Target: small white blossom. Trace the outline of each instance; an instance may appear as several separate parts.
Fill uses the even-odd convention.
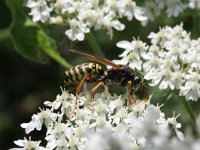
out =
[[[73,12],[69,12],[71,11],[69,9],[71,5],[68,0],[56,0],[55,5],[54,3],[54,8],[57,13],[59,13],[63,14],[67,12],[71,13]]]
[[[121,0],[120,2],[121,6],[120,4],[121,7],[119,7],[119,12],[120,16],[126,16],[128,20],[132,20],[133,16],[138,20],[141,21],[146,21],[148,19],[145,15],[143,8],[137,6],[135,2],[134,1],[126,0]]]
[[[32,149],[37,150],[46,150],[44,149],[48,150],[44,147],[40,146],[40,142],[42,141],[31,141],[31,139],[30,137],[28,141],[25,137],[24,140],[20,140],[14,141],[15,144],[21,147],[22,148],[13,148],[9,150],[34,150]]]
[[[23,129],[24,127],[27,134],[34,130],[36,128],[37,130],[41,130],[42,126],[42,124],[45,124],[46,128],[47,127],[49,126],[51,121],[56,120],[57,116],[56,114],[51,112],[51,111],[47,109],[48,110],[41,110],[41,112],[37,114],[35,114],[32,116],[32,120],[28,123],[25,123],[21,124],[21,126]]]
[[[184,139],[183,133],[177,129],[181,128],[181,124],[176,121],[178,120],[176,120],[180,115],[180,114],[176,116],[175,115],[175,111],[173,114],[173,117],[167,119],[168,122],[173,125],[174,128],[178,138],[183,141]]]
[[[192,71],[188,72],[191,73],[184,76],[186,80],[186,81],[184,86],[180,87],[180,95],[185,96],[187,100],[192,100],[197,101],[200,96],[200,74],[196,73],[198,72],[193,72]]]
[[[105,126],[102,130],[96,133],[92,134],[88,136],[88,140],[86,144],[85,150],[95,150],[93,149],[99,150],[110,149],[127,150],[131,150],[131,144],[130,146],[131,141],[131,137],[128,135],[125,127],[119,127],[114,131],[113,132],[111,127],[109,127]],[[119,131],[121,132],[118,132]],[[125,139],[127,140],[124,140]]]
[[[85,35],[83,34],[88,32],[89,32],[89,31],[88,27],[84,24],[83,24],[77,20],[73,19],[71,20],[69,20],[70,28],[70,29],[65,31],[65,34],[73,41],[77,40],[81,41],[84,40]]]
[[[132,111],[138,113],[140,113],[144,111],[145,107],[145,103],[144,103],[141,101],[136,101],[135,105],[132,106]]]
[[[166,11],[168,16],[171,17],[172,16],[177,17],[179,14],[180,13],[185,9],[186,9],[186,5],[183,4],[181,0],[168,0],[166,1],[167,9]]]
[[[180,87],[180,94],[181,96],[185,96],[187,100],[192,100],[197,101],[200,96],[200,87],[198,83],[198,82],[191,81],[187,81],[184,86]]]
[[[122,65],[128,64],[130,67],[135,68],[139,70],[143,69],[142,68],[142,61],[140,55],[144,55],[142,54],[147,50],[148,46],[146,46],[146,43],[141,42],[143,41],[138,40],[134,40],[131,42],[125,41],[121,41],[117,43],[117,46],[121,48],[123,48],[126,50],[120,55],[119,56],[123,58],[120,60],[114,60],[113,62],[117,63],[118,64],[124,64]]]
[[[53,10],[47,5],[47,1],[45,0],[28,0],[27,5],[27,7],[31,8],[31,12],[29,14],[33,16],[33,21],[40,21],[45,22],[50,16],[50,12]]]

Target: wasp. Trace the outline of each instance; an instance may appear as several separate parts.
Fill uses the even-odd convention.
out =
[[[122,86],[127,86],[128,90],[128,100],[130,104],[134,104],[139,97],[139,96],[136,95],[134,99],[131,99],[131,94],[135,94],[141,90],[145,85],[144,79],[140,76],[135,73],[134,69],[133,69],[127,65],[120,65],[116,64],[109,60],[105,58],[91,54],[79,51],[72,49],[70,49],[71,52],[82,55],[93,61],[98,62],[96,63],[86,63],[78,65],[69,69],[69,70],[65,71],[66,76],[65,81],[64,81],[66,85],[70,85],[78,83],[74,88],[76,88],[76,101],[75,105],[77,105],[78,101],[78,97],[77,97],[84,83],[88,81],[89,82],[96,82],[98,83],[95,87],[90,90],[90,95],[91,99],[89,100],[91,105],[92,99],[95,93],[99,87],[112,84],[114,83],[118,83]],[[99,64],[98,63],[111,66],[111,68],[106,70]],[[146,99],[147,101],[148,99],[149,93]]]

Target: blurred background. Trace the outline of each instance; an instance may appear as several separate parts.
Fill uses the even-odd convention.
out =
[[[13,142],[14,140],[23,139],[25,134],[24,130],[20,126],[21,123],[30,122],[32,114],[39,112],[39,107],[44,108],[43,102],[47,100],[52,101],[56,98],[56,95],[60,93],[60,86],[63,86],[64,72],[67,69],[51,59],[46,59],[46,63],[36,63],[25,58],[18,53],[15,48],[12,40],[6,31],[10,26],[13,20],[11,13],[6,4],[6,0],[1,0],[0,3],[0,145],[1,149],[8,149],[15,146]],[[117,59],[119,54],[123,51],[116,47],[116,43],[121,40],[126,40],[131,41],[133,37],[138,38],[145,42],[149,42],[147,37],[151,31],[156,32],[159,30],[159,26],[169,25],[172,26],[183,22],[185,31],[191,31],[193,39],[199,36],[198,32],[194,32],[200,25],[196,26],[192,21],[194,18],[190,15],[184,15],[177,18],[166,18],[166,16],[161,16],[143,28],[140,23],[135,20],[131,22],[124,20],[123,22],[127,25],[125,31],[119,32],[114,31],[114,37],[111,41],[104,31],[95,32],[95,37],[102,49],[105,55],[109,59]],[[84,58],[68,52],[68,48],[72,45],[80,49],[87,50],[91,49],[87,42],[71,43],[64,34],[64,29],[60,28],[52,27],[51,34],[55,36],[60,55],[64,58],[71,64],[74,65],[85,62]],[[152,102],[155,103],[165,103],[165,105],[162,109],[168,117],[172,116],[172,110],[176,110],[177,114],[181,112],[181,117],[177,120],[182,123],[183,127],[191,123],[191,119],[177,97],[173,97],[174,100],[169,100],[165,102],[165,97],[157,96],[160,98]],[[190,102],[195,113],[198,114],[200,109],[200,102]],[[120,95],[122,90],[116,90]],[[27,9],[22,6],[22,9]],[[24,10],[28,13],[28,10]],[[35,136],[41,136],[36,134]]]

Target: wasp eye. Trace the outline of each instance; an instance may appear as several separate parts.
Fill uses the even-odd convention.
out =
[[[133,82],[133,84],[137,84],[141,82],[141,78],[139,77],[134,77]]]
[[[133,85],[133,89],[132,87],[133,91],[137,92],[135,91],[137,91],[143,86],[142,81],[143,79],[140,77],[136,77],[138,76],[134,77],[132,81]]]

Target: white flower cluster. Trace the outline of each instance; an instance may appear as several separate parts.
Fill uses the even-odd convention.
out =
[[[159,89],[165,89],[170,88],[171,90],[178,89],[180,96],[185,96],[187,100],[192,100],[197,101],[200,97],[200,39],[194,40],[190,38],[190,34],[185,31],[181,25],[178,25],[172,28],[168,26],[161,28],[159,32],[155,33],[152,32],[148,37],[151,41],[151,45],[148,45],[139,40],[133,40],[132,42],[124,41],[120,41],[117,46],[126,50],[119,56],[123,59],[113,61],[119,64],[128,64],[132,67],[144,72],[144,78],[151,81],[150,85],[154,86],[159,84]]]
[[[195,9],[199,10],[200,8],[200,1],[198,0],[163,0],[146,0],[142,5],[145,11],[145,14],[148,18],[149,19],[145,21],[152,21],[157,17],[165,14],[169,17],[177,17],[182,13],[190,9]],[[145,22],[141,22],[145,25],[148,22],[143,21]]]
[[[40,150],[46,149],[51,150],[55,149],[56,150],[73,150],[77,149],[82,150],[92,150],[96,149],[100,150],[111,149],[129,150],[137,148],[140,149],[148,149],[154,147],[158,149],[162,149],[164,144],[169,146],[168,140],[171,135],[171,128],[174,128],[177,135],[180,140],[184,140],[182,132],[180,130],[181,124],[176,121],[178,116],[174,116],[171,118],[166,119],[164,113],[161,112],[160,107],[162,106],[157,106],[138,100],[135,105],[127,105],[127,96],[112,96],[107,92],[100,94],[96,94],[94,98],[93,107],[95,109],[91,110],[86,104],[87,100],[84,96],[79,97],[79,107],[76,111],[76,114],[72,114],[75,99],[75,95],[70,95],[64,91],[60,94],[54,102],[44,102],[51,109],[40,110],[42,111],[32,116],[32,120],[28,123],[24,123],[20,126],[24,128],[27,134],[34,130],[41,130],[41,126],[45,126],[47,129],[45,138],[39,140],[46,140],[47,145],[43,146],[39,145],[41,141],[32,141],[27,139],[15,141],[16,146],[17,144],[21,148],[13,148],[10,150],[18,150],[22,149],[31,150],[31,149]],[[178,143],[179,139],[175,142]]]
[[[90,32],[92,29],[96,30],[105,29],[112,39],[113,33],[113,29],[120,31],[124,30],[125,26],[119,19],[125,17],[130,21],[135,17],[139,21],[145,26],[149,20],[153,20],[165,12],[168,17],[175,17],[179,16],[182,12],[188,8],[193,9],[200,9],[200,0],[190,0],[186,1],[178,0],[153,0],[143,1],[145,2],[140,4],[143,6],[138,6],[135,1],[131,0],[77,0],[71,1],[73,0],[27,0],[27,7],[31,9],[30,15],[33,17],[33,21],[41,21],[42,23],[47,22],[51,24],[54,24],[66,26],[67,30],[65,32],[69,39],[73,41],[77,40],[81,41],[85,39],[85,34]]]
[[[125,17],[130,21],[134,17],[140,21],[144,21],[148,19],[144,14],[144,12],[142,8],[136,5],[135,1],[129,0],[108,0],[104,1],[96,0],[28,0],[27,5],[31,10],[30,15],[34,16],[33,17],[33,21],[39,21],[44,22],[48,21],[53,24],[61,24],[68,25],[70,29],[67,29],[65,33],[72,41],[77,40],[81,41],[84,40],[84,34],[90,32],[91,28],[93,28],[96,30],[102,29],[106,29],[111,38],[113,34],[113,28],[121,32],[125,27],[125,25],[121,23],[118,19],[124,17]]]
[[[182,2],[181,0],[147,0],[149,1],[145,1],[144,5],[143,3],[145,9],[145,13],[148,17],[149,20],[154,20],[155,18],[155,17],[159,16],[164,13],[163,12],[167,14],[168,17],[176,17],[187,8],[187,4]]]
[[[194,9],[200,9],[200,1],[198,0],[189,0],[189,5],[188,3],[189,8]]]

